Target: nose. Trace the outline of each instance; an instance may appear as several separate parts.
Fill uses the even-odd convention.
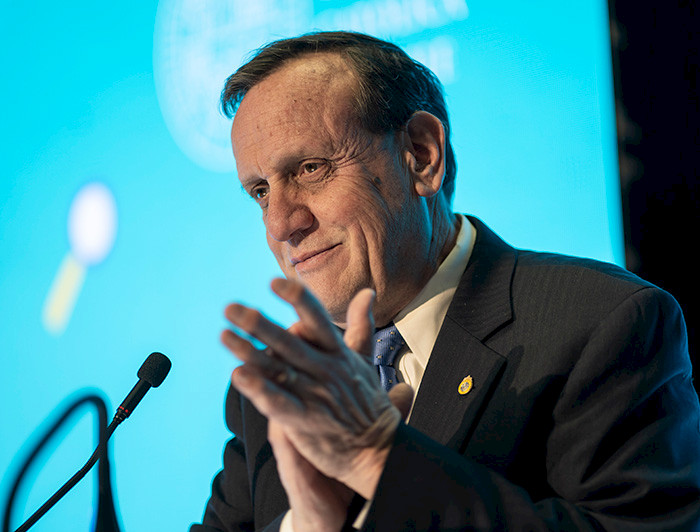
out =
[[[268,204],[263,217],[264,224],[270,237],[279,242],[289,241],[301,236],[312,226],[314,219],[313,215],[302,194],[285,188],[277,191],[269,191]]]

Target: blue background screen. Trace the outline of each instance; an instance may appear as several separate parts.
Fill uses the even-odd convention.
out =
[[[101,2],[37,2],[3,2],[0,33],[3,66],[0,201],[0,306],[1,399],[0,496],[4,496],[24,445],[63,400],[84,388],[100,388],[115,408],[136,381],[136,370],[151,350],[163,351],[173,360],[173,371],[160,389],[153,391],[113,438],[113,476],[123,530],[182,530],[202,516],[213,474],[221,467],[224,441],[223,402],[234,360],[219,343],[225,304],[235,300],[257,305],[284,325],[294,316],[272,297],[267,284],[280,273],[266,245],[259,211],[238,185],[229,144],[229,122],[218,112],[218,97],[224,81],[253,49],[272,39],[317,29],[354,29],[392,40],[432,68],[445,84],[458,165],[455,210],[478,215],[514,246],[594,257],[621,264],[623,257],[607,3],[602,1],[567,3],[470,0],[276,0],[178,0]],[[92,420],[85,415],[32,474],[20,497],[13,525],[17,526],[88,459],[94,444]],[[95,482],[92,474],[34,527],[35,531],[90,530]]]

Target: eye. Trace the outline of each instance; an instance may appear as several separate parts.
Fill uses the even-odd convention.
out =
[[[323,159],[311,159],[313,160],[300,161],[296,173],[296,177],[301,179],[307,183],[319,183],[325,180],[330,171],[330,166],[329,162]]]
[[[255,200],[259,202],[267,197],[269,192],[267,186],[260,185],[252,188],[249,192],[250,196]]]
[[[322,164],[319,162],[314,162],[316,161],[312,162],[306,162],[302,164],[301,168],[302,174],[308,174],[306,175],[312,174],[316,172],[321,169]]]

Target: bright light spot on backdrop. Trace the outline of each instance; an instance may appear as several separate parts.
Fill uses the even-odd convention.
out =
[[[71,249],[66,255],[52,284],[43,310],[43,322],[47,331],[57,334],[62,333],[67,324],[84,281],[86,269],[103,261],[111,250],[116,236],[117,218],[116,204],[110,190],[102,183],[91,183],[84,186],[75,197],[70,207],[68,221],[68,236]]]
[[[479,215],[513,245],[582,255],[622,263],[622,247],[607,9],[605,1],[587,3],[443,0],[276,0],[172,0],[96,6],[87,2],[40,2],[5,6],[1,22],[3,63],[11,81],[0,88],[4,109],[1,145],[4,177],[0,180],[0,277],[2,372],[0,387],[3,408],[0,471],[15,465],[17,452],[57,404],[74,391],[87,386],[100,387],[115,406],[135,383],[135,372],[149,351],[162,350],[174,360],[171,375],[117,432],[113,441],[115,486],[124,530],[180,530],[201,517],[213,473],[220,467],[224,440],[223,399],[233,361],[218,342],[224,304],[235,299],[257,304],[285,324],[292,315],[272,298],[266,285],[279,272],[266,247],[258,208],[238,190],[228,138],[229,122],[218,113],[218,98],[223,82],[252,50],[270,40],[316,29],[359,29],[395,41],[433,69],[445,83],[458,162],[455,210]],[[16,526],[87,460],[93,442],[90,423],[80,422],[20,497],[25,503],[15,518]],[[89,530],[94,485],[92,477],[48,514],[34,530]],[[0,496],[6,494],[8,477],[3,475]]]

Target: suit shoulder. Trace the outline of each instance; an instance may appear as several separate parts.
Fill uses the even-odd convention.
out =
[[[582,283],[586,286],[597,286],[627,295],[645,288],[654,288],[660,290],[658,287],[617,265],[597,260],[552,253],[537,252],[528,250],[517,250],[518,256],[518,274],[536,281],[550,279],[555,285],[578,284]]]
[[[558,316],[560,320],[566,316],[584,321],[602,319],[625,301],[633,297],[639,305],[649,308],[654,307],[663,308],[675,312],[679,311],[679,306],[670,294],[630,272],[616,265],[595,260],[548,253],[519,250],[516,269],[513,279],[513,292],[517,309],[518,304],[529,307],[531,303],[544,304],[550,317]]]

